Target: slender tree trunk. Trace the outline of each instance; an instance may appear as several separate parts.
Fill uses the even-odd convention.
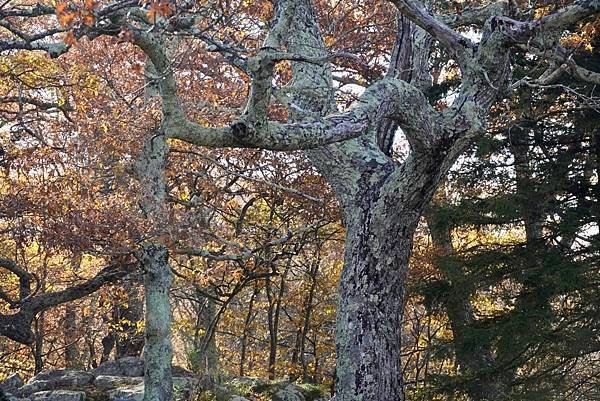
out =
[[[218,352],[216,344],[214,321],[216,317],[216,311],[214,299],[204,296],[198,289],[197,294],[198,300],[196,312],[197,314],[196,325],[193,342],[194,349],[192,353],[193,355],[191,362],[195,372],[200,372],[214,378],[218,370]],[[200,334],[202,329],[204,334]]]
[[[79,337],[77,319],[77,307],[72,303],[67,303],[65,306],[65,313],[63,323],[63,329],[65,345],[65,364],[67,368],[76,368],[81,367],[80,355],[78,347],[78,343]],[[81,255],[74,254],[70,264],[73,272],[77,272],[79,270],[81,263]]]
[[[256,282],[254,286],[253,292],[248,303],[248,310],[245,318],[241,341],[240,342],[240,360],[239,375],[244,377],[245,371],[244,369],[246,361],[246,354],[247,344],[249,332],[249,327],[254,315],[254,302],[255,298],[259,292],[260,288]]]
[[[75,305],[68,303],[65,306],[65,313],[63,323],[63,329],[65,344],[65,366],[68,368],[73,368],[80,367],[80,357],[77,342],[78,338],[77,321],[77,311]]]
[[[302,369],[302,382],[308,382],[308,364],[306,360],[306,342],[310,327],[310,321],[312,312],[314,295],[317,282],[317,276],[320,264],[320,248],[317,248],[317,252],[315,256],[315,259],[310,268],[309,276],[310,278],[310,284],[308,294],[305,303],[304,317],[300,345],[300,357]]]
[[[168,251],[165,246],[156,244],[146,244],[142,249],[141,261],[145,271],[144,280],[146,313],[145,326],[145,339],[144,358],[145,362],[144,387],[144,401],[168,401],[172,399],[173,391],[171,368],[172,355],[171,330],[172,313],[169,298],[169,291],[172,281],[172,273],[168,264]]]
[[[140,356],[144,345],[144,340],[142,335],[138,333],[138,324],[144,319],[144,304],[139,282],[139,275],[132,275],[124,279],[122,286],[126,294],[126,298],[125,305],[120,305],[116,306],[117,322],[122,322],[121,332],[116,339],[116,358],[131,356]]]
[[[205,372],[213,378],[217,375],[219,367],[219,354],[216,341],[216,329],[213,322],[216,317],[216,308],[215,303],[211,298],[207,298],[206,316],[207,328],[207,335],[209,335],[208,341],[205,352],[206,355],[205,360]],[[208,327],[211,329],[209,333]]]
[[[290,362],[292,366],[296,366],[299,362],[299,355],[301,347],[302,328],[298,328],[296,332],[293,350]],[[289,378],[290,381],[294,381],[297,379],[297,375],[291,374]]]
[[[168,250],[165,245],[155,242],[145,242],[137,253],[144,275],[145,315],[145,334],[144,357],[145,361],[144,388],[144,401],[172,401],[173,387],[171,367],[172,361],[172,353],[171,330],[172,314],[169,296],[169,292],[173,277],[168,261]],[[141,183],[140,205],[151,229],[151,237],[162,235],[167,219],[164,202],[166,197],[165,176],[168,148],[163,133],[148,136],[135,168]]]
[[[36,374],[40,373],[43,369],[44,365],[43,354],[43,350],[45,331],[44,329],[45,325],[45,314],[43,311],[34,321],[34,332],[35,340],[33,345],[34,365],[34,373]]]
[[[285,280],[291,264],[291,259],[288,259],[284,272],[281,274],[278,291],[273,295],[270,278],[266,278],[265,285],[266,293],[269,305],[268,312],[269,340],[269,349],[268,372],[270,380],[274,380],[276,375],[276,365],[278,345],[278,339],[279,321],[281,310],[281,305],[285,289]]]

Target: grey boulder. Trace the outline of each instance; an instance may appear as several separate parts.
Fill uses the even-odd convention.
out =
[[[109,361],[104,363],[97,368],[92,370],[91,372],[95,377],[102,375],[111,376],[139,377],[144,375],[144,362],[141,358],[135,357],[125,357],[113,361]]]
[[[85,401],[85,392],[81,391],[55,390],[51,391],[46,391],[38,392],[34,393],[31,397],[31,401]]]
[[[0,382],[0,389],[1,389],[6,392],[10,392],[10,390],[13,390],[23,386],[24,385],[24,381],[23,380],[18,373],[15,373],[10,376],[6,379]]]
[[[305,401],[305,398],[300,388],[292,384],[288,384],[287,386],[279,390],[273,395],[272,400],[275,401]]]
[[[77,370],[65,369],[43,372],[42,372],[32,378],[23,386],[11,392],[20,397],[28,397],[34,393],[51,390],[79,388],[88,385],[94,380],[94,376],[90,373]]]
[[[110,390],[122,387],[137,385],[143,383],[143,377],[112,376],[106,375],[97,376],[93,383],[95,387],[101,390]]]
[[[144,397],[144,386],[142,382],[141,384],[119,388],[112,390],[108,392],[108,397],[110,401],[121,401],[125,400],[132,401],[142,401]]]

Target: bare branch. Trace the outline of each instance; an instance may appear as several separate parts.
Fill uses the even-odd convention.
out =
[[[78,284],[60,291],[31,296],[21,299],[18,303],[19,311],[11,315],[0,314],[0,335],[5,336],[17,342],[28,344],[32,343],[34,339],[31,329],[32,322],[36,315],[41,312],[64,303],[79,299],[96,291],[104,285],[116,282],[130,273],[134,265],[130,263],[126,264],[111,265],[103,269],[94,277],[80,284]],[[30,274],[17,266],[14,262],[4,259],[0,259],[1,265],[21,277],[26,277]]]
[[[31,289],[31,282],[34,278],[32,274],[28,272],[24,269],[19,266],[13,261],[9,259],[0,258],[0,266],[11,272],[19,278],[19,288],[20,292],[19,296],[21,300],[26,298],[30,295]]]
[[[510,2],[506,0],[501,0],[503,1],[494,2],[481,7],[468,7],[464,9],[459,13],[450,14],[441,16],[440,19],[450,27],[455,28],[466,26],[472,26],[474,25],[483,26],[489,18],[496,16],[506,15],[509,10]]]
[[[447,25],[440,21],[430,14],[422,3],[416,0],[390,0],[398,9],[401,13],[407,17],[417,25],[428,32],[446,48],[462,67],[465,65],[467,56],[475,50],[476,46],[472,41],[462,36]]]

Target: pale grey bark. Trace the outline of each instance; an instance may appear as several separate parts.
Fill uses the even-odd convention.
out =
[[[144,378],[144,401],[171,401],[173,394],[173,386],[171,370],[172,358],[171,326],[172,318],[171,306],[169,300],[169,292],[172,281],[172,274],[168,261],[168,250],[164,245],[149,243],[143,246],[140,255],[140,261],[144,270],[145,303],[146,307],[144,356],[145,363]]]
[[[176,94],[176,83],[163,45],[147,35],[140,35],[137,42],[160,70],[166,73],[160,84],[165,128],[168,136],[203,146],[255,147],[278,150],[313,149],[306,153],[335,191],[341,204],[347,233],[346,240],[345,264],[340,281],[337,320],[337,368],[336,401],[380,401],[404,399],[400,360],[400,337],[406,272],[411,250],[413,233],[425,207],[442,178],[471,140],[484,131],[490,107],[509,86],[511,72],[509,54],[510,46],[526,43],[542,47],[540,26],[561,29],[577,19],[598,11],[599,2],[583,1],[541,21],[522,23],[506,17],[487,18],[482,43],[475,44],[432,16],[419,1],[392,1],[405,16],[440,42],[458,63],[462,74],[462,84],[455,102],[441,113],[434,110],[417,86],[398,79],[387,78],[369,87],[353,108],[342,114],[335,113],[331,69],[326,61],[329,55],[322,40],[310,0],[280,0],[274,2],[275,16],[263,49],[247,63],[253,79],[245,113],[228,128],[204,128],[186,119]],[[293,80],[286,88],[286,98],[291,114],[291,123],[284,124],[267,121],[266,113],[271,95],[272,70],[276,62],[286,57],[292,63]],[[406,161],[399,164],[389,157],[389,151],[379,146],[384,143],[378,133],[391,131],[389,119],[402,128],[410,144],[411,152]],[[415,51],[406,46],[398,49],[403,58]],[[412,66],[422,57],[413,57]]]
[[[145,361],[144,382],[144,401],[171,401],[173,393],[173,386],[171,370],[172,358],[171,326],[172,316],[169,293],[173,277],[168,261],[168,248],[159,242],[145,241],[138,252],[138,256],[144,277],[145,313],[145,333],[144,356]],[[140,157],[135,166],[140,182],[140,206],[153,232],[147,233],[152,237],[162,234],[166,223],[165,204],[165,169],[167,161],[168,148],[164,134],[160,133],[150,133],[144,144]]]
[[[402,317],[405,276],[415,228],[424,208],[444,175],[471,140],[484,131],[490,108],[509,88],[511,76],[510,49],[516,45],[541,53],[559,48],[556,33],[582,19],[600,11],[600,0],[578,0],[554,13],[538,19],[522,21],[498,14],[507,12],[507,2],[469,11],[471,22],[461,18],[447,19],[447,24],[435,17],[418,0],[390,0],[402,14],[437,40],[460,66],[462,80],[457,96],[452,105],[439,112],[430,105],[422,92],[420,83],[401,74],[394,74],[368,88],[351,109],[338,114],[334,102],[330,61],[332,56],[324,45],[310,0],[275,0],[274,20],[264,47],[253,57],[243,61],[219,43],[216,47],[252,77],[250,95],[243,115],[225,128],[205,127],[188,120],[177,95],[177,83],[167,48],[166,32],[187,31],[197,38],[193,18],[175,16],[166,23],[153,26],[137,2],[111,3],[96,10],[99,20],[97,26],[112,27],[75,30],[78,36],[116,35],[125,26],[132,34],[134,42],[148,55],[155,68],[163,111],[163,132],[146,143],[142,164],[138,165],[142,186],[142,207],[158,236],[163,225],[162,206],[164,201],[165,135],[197,145],[215,147],[252,147],[277,150],[304,150],[335,191],[341,204],[347,233],[345,263],[340,282],[337,328],[338,368],[337,401],[403,400],[400,359],[400,324]],[[167,334],[170,315],[167,300],[170,279],[166,248],[159,243],[146,242],[138,255],[146,270],[148,307],[157,309],[158,315],[146,311],[150,345],[147,357],[155,358],[161,364],[148,364],[147,397],[170,398],[170,347],[154,334]],[[267,111],[272,95],[273,68],[280,60],[291,60],[293,79],[281,97],[290,109],[291,121],[287,123],[268,121]],[[48,42],[54,33],[43,32],[32,38],[15,27],[15,38],[0,41],[0,51],[19,49],[39,49],[57,57],[69,47]],[[402,128],[410,144],[411,153],[402,164],[389,157],[389,146],[396,125]],[[0,11],[2,17],[20,16],[35,17],[54,14],[53,7],[36,6]],[[450,27],[470,24],[484,22],[482,41],[476,44]],[[36,316],[22,314],[0,317],[4,326],[18,328]],[[404,63],[411,54],[411,65],[416,67],[415,49],[405,41],[396,54]],[[593,79],[598,77],[565,63],[572,76]],[[12,336],[28,342],[33,341],[28,330]],[[164,321],[152,321],[161,313]],[[413,29],[403,24],[403,32]]]

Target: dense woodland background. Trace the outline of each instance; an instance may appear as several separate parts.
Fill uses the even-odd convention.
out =
[[[409,400],[483,399],[483,388],[492,384],[511,388],[511,400],[600,400],[600,179],[600,105],[597,85],[564,74],[551,85],[520,85],[508,99],[495,105],[489,129],[457,163],[425,213],[415,239],[403,331],[405,383]],[[138,185],[132,170],[145,134],[159,125],[160,113],[144,55],[129,43],[127,30],[115,38],[79,39],[66,33],[71,51],[54,60],[41,53],[14,51],[0,57],[0,311],[7,316],[19,310],[24,299],[71,288],[76,290],[71,300],[36,309],[31,345],[0,337],[0,380],[17,371],[28,377],[43,370],[67,367],[91,368],[116,357],[141,354],[143,343],[143,303],[139,268],[133,252],[147,230],[138,205]],[[199,149],[173,139],[167,168],[169,221],[161,240],[169,246],[175,279],[171,295],[174,314],[175,362],[193,371],[217,376],[283,377],[330,386],[334,379],[336,286],[342,265],[344,232],[334,195],[302,154],[230,149]],[[391,5],[382,1],[318,1],[314,2],[326,44],[336,51],[354,56],[338,58],[333,65],[340,108],[353,102],[361,89],[385,75],[396,35],[397,17]],[[220,125],[241,112],[249,81],[217,53],[199,51],[183,37],[172,57],[185,72],[181,79],[183,104],[191,118],[205,125]],[[272,11],[269,1],[208,1],[203,34],[248,50],[259,48]],[[560,39],[578,63],[594,71],[600,65],[599,19],[588,19]],[[457,67],[438,49],[432,62],[434,85],[427,93],[432,103],[442,110],[451,99],[457,82]],[[540,60],[517,51],[512,55],[517,78],[543,73]],[[89,14],[69,12],[64,3],[50,3],[63,27],[88,22]],[[533,17],[549,13],[569,1],[516,3]],[[461,13],[462,1],[436,3],[436,9]],[[278,64],[275,77],[280,84],[291,78],[287,64]],[[407,143],[401,138],[394,141],[394,158],[406,157]],[[98,291],[83,284],[106,271]],[[0,39],[5,32],[3,9],[12,1],[0,3]],[[286,108],[274,105],[271,118],[286,118]],[[30,281],[33,293],[23,292],[22,277]]]

